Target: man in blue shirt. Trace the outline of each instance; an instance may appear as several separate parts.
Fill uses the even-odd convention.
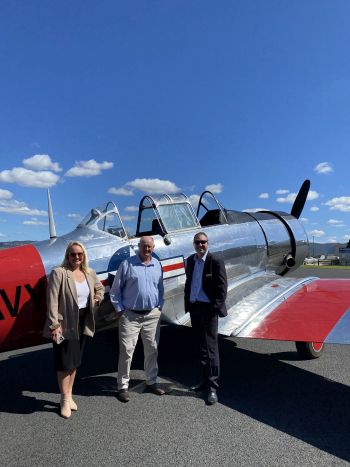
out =
[[[143,342],[144,352],[144,367],[146,378],[147,390],[157,395],[162,395],[166,392],[157,385],[158,364],[157,364],[161,311],[164,301],[164,293],[162,269],[158,260],[151,255],[154,249],[154,241],[152,237],[146,236],[140,239],[138,254],[123,261],[119,267],[110,291],[110,299],[117,312],[121,314],[119,322],[119,343],[118,380],[118,397],[121,402],[128,402],[130,398],[128,390],[130,376],[130,370],[132,358],[137,341],[140,334]]]

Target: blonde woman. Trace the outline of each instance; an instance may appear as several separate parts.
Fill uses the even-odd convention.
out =
[[[95,272],[88,266],[88,260],[85,248],[80,242],[72,241],[67,247],[62,265],[53,269],[49,277],[47,295],[47,318],[45,326],[44,335],[52,339],[53,343],[54,359],[60,393],[61,394],[60,415],[67,420],[71,415],[71,411],[77,411],[77,406],[72,397],[72,391],[77,368],[80,366],[85,336],[93,336],[95,331],[94,310],[95,306],[99,304],[104,295],[104,288],[98,279]]]

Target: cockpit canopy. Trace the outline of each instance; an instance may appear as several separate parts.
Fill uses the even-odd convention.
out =
[[[125,238],[127,236],[126,231],[123,224],[117,206],[112,202],[110,201],[102,205],[92,209],[90,211],[79,224],[78,228],[88,227],[90,229],[102,231],[121,238]]]
[[[200,224],[188,199],[184,194],[175,194],[171,195],[166,194],[162,195],[156,196],[145,195],[140,202],[138,219],[136,233],[137,237],[144,235],[164,235],[173,232],[199,228]]]
[[[186,195],[182,194],[145,195],[140,201],[139,208],[136,232],[136,237],[140,237],[144,235],[160,235],[164,236],[167,234],[182,231],[197,229],[208,226],[232,223],[246,222],[249,216],[245,213],[241,213],[226,210],[211,192],[205,190],[199,198],[197,213],[196,215],[192,206]],[[97,231],[101,231],[122,238],[127,238],[127,234],[117,207],[113,202],[110,201],[102,205],[92,209],[79,224],[78,228],[88,228]]]

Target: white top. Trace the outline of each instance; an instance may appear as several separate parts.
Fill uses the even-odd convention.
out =
[[[78,303],[79,309],[81,308],[85,308],[87,305],[90,292],[86,278],[83,282],[79,282],[75,281],[76,288],[77,292]]]

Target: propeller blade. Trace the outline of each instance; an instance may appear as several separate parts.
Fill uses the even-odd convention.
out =
[[[303,210],[308,194],[310,187],[310,180],[305,180],[302,185],[295,200],[291,210],[291,215],[297,218],[299,218]]]

